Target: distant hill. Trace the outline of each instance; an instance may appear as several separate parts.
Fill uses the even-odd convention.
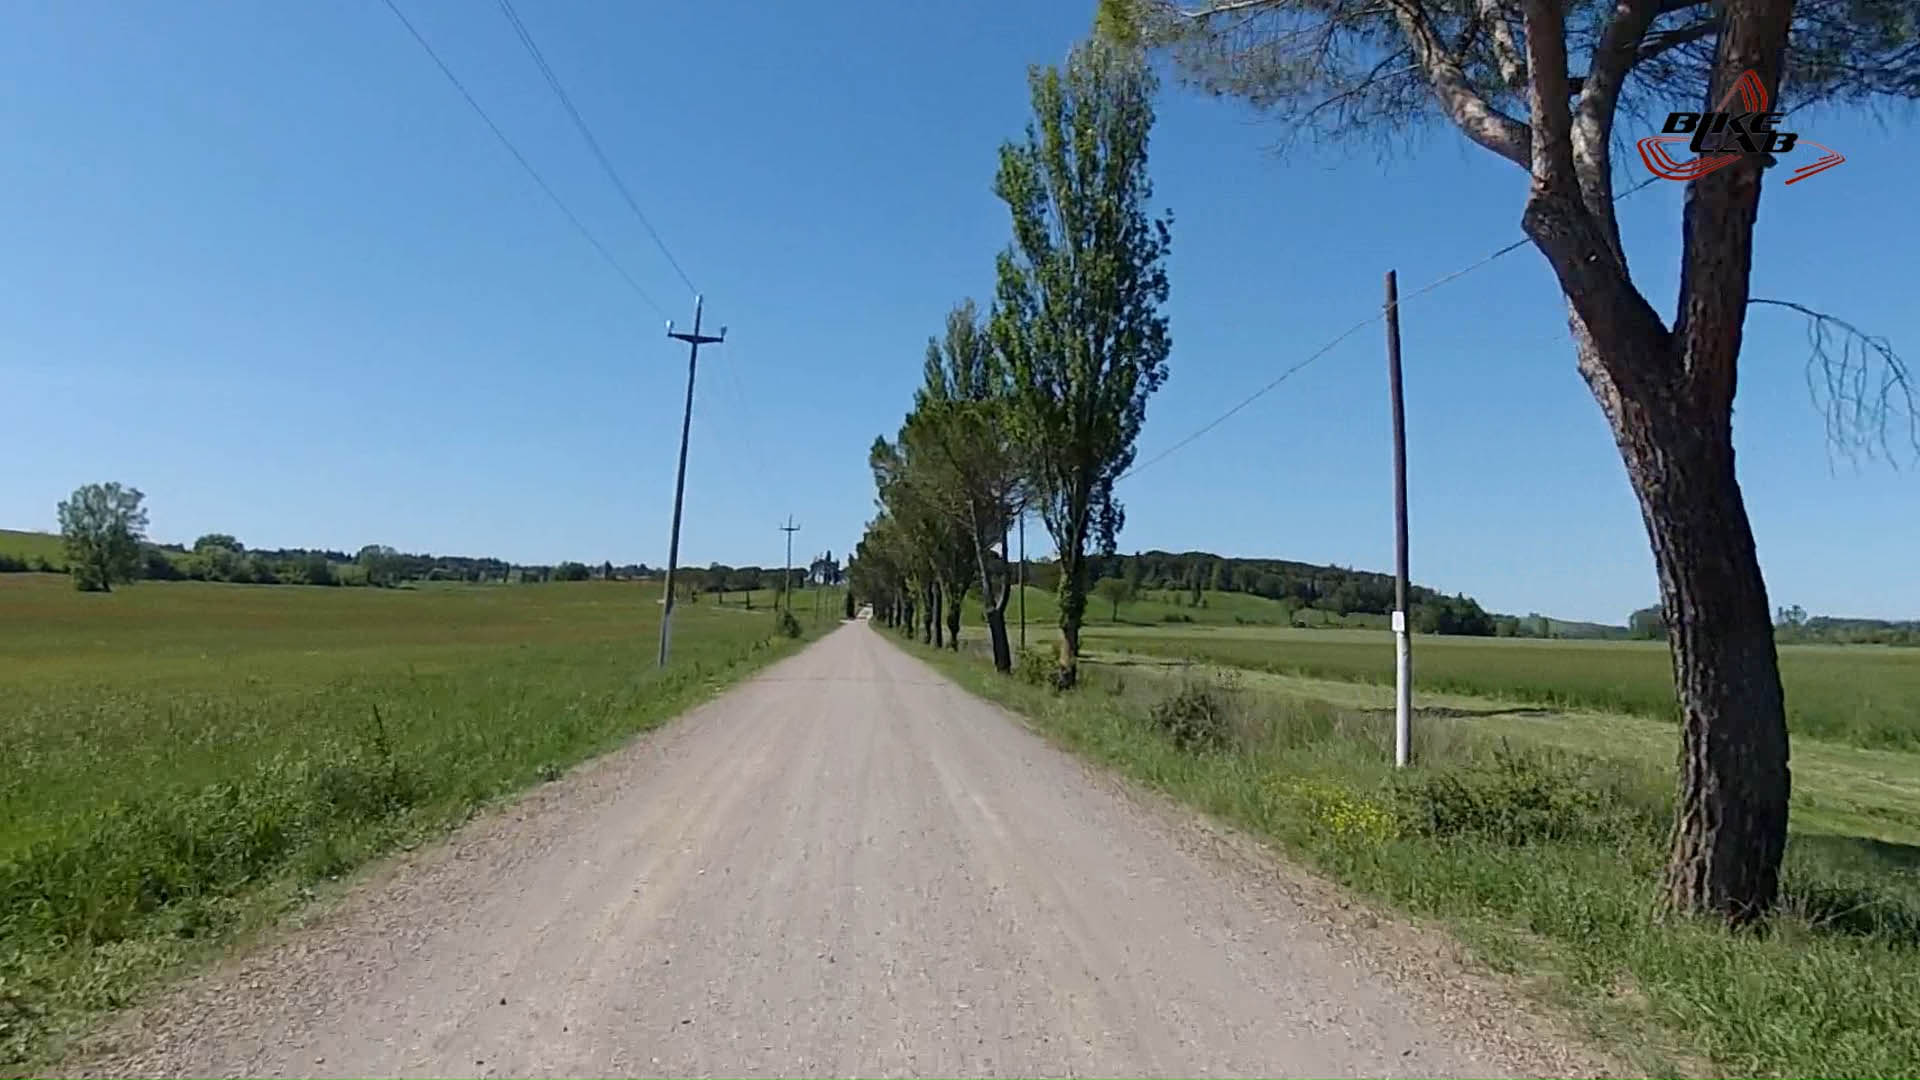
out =
[[[1581,639],[1623,639],[1629,636],[1628,626],[1546,618],[1550,635],[1558,638]]]
[[[1393,610],[1395,586],[1392,575],[1332,565],[1319,565],[1287,560],[1221,556],[1204,551],[1171,552],[1156,550],[1096,560],[1095,575],[1130,580],[1139,588],[1249,594],[1271,600],[1295,610],[1315,611],[1337,616],[1386,616]],[[1421,632],[1491,636],[1500,632],[1502,626],[1473,599],[1462,594],[1450,596],[1428,587],[1412,584],[1408,600],[1413,627]]]
[[[18,569],[38,569],[43,567],[63,572],[66,567],[66,554],[62,538],[58,535],[41,532],[0,529],[0,564],[19,563]]]
[[[1141,588],[1192,590],[1197,580],[1201,589],[1263,597],[1304,612],[1336,616],[1333,625],[1382,626],[1394,603],[1394,578],[1387,573],[1277,559],[1222,556],[1204,551],[1170,552],[1155,550],[1096,561],[1096,576],[1125,578],[1135,574]],[[1630,636],[1627,626],[1557,619],[1535,613],[1524,616],[1486,612],[1476,600],[1463,594],[1450,595],[1410,582],[1408,602],[1415,628],[1423,632],[1487,636],[1586,639],[1623,639]],[[1303,617],[1293,620],[1301,625],[1325,625]]]

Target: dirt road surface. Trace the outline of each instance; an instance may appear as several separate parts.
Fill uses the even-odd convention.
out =
[[[336,906],[127,1015],[67,1067],[74,1072],[157,1075],[508,1076],[665,1075],[1410,1075],[1539,1075],[1587,1068],[1523,1018],[1409,977],[1394,958],[1340,932],[1266,877],[1194,840],[1200,827],[1095,772],[855,622],[679,720],[374,875]]]

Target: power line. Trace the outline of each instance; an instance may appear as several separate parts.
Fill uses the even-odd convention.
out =
[[[392,0],[384,0],[385,4],[500,142],[569,221],[640,298],[665,318],[667,313],[639,284],[559,197],[552,188],[506,135],[405,15]]]
[[[756,475],[761,483],[778,486],[774,479],[776,474],[752,433],[756,424],[750,408],[749,392],[746,388],[750,380],[743,382],[738,369],[746,362],[741,357],[739,346],[734,343],[724,343],[718,346],[720,356],[717,362],[722,390],[720,397],[729,406],[725,411],[739,413],[734,433],[746,448],[751,468],[758,468]],[[740,455],[732,455],[737,461]]]
[[[1388,308],[1384,308],[1347,328],[1271,381],[1247,396],[1218,416],[1146,461],[1133,466],[1115,478],[1115,482],[1125,479],[1155,464],[1202,437],[1285,382],[1296,373],[1326,355],[1352,335],[1381,321],[1388,315]],[[1468,265],[1446,274],[1402,297],[1393,306],[1394,310],[1411,300],[1431,292],[1487,265],[1531,242],[1525,236]],[[1660,177],[1649,177],[1613,198],[1616,203],[1646,187]]]
[[[548,84],[567,112],[606,174],[660,251],[690,292],[698,293],[698,289],[673,255],[656,229],[642,210],[577,109],[509,0],[499,0],[501,9],[513,27],[519,39]]]

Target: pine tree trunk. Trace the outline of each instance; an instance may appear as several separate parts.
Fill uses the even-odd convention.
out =
[[[944,646],[943,629],[943,615],[944,593],[940,586],[936,584],[930,588],[929,619],[932,645],[937,648]]]
[[[1006,673],[1011,671],[1012,663],[1011,651],[1006,624],[1004,605],[987,610],[985,618],[988,629],[993,660],[996,671]]]
[[[960,627],[963,611],[964,593],[956,589],[949,592],[946,603],[947,643],[950,650],[958,651],[960,640]]]
[[[1596,344],[1582,337],[1581,369],[1606,413],[1638,501],[1658,573],[1681,721],[1679,789],[1666,878],[1666,903],[1677,912],[1716,915],[1735,927],[1762,920],[1777,900],[1791,789],[1788,734],[1769,602],[1736,470],[1731,428],[1731,381],[1705,391],[1673,376],[1637,377],[1624,389],[1606,372],[1633,367],[1635,358],[1604,363]],[[1663,369],[1643,359],[1682,345],[1651,335],[1631,344],[1644,353],[1637,366],[1650,372]],[[1700,368],[1674,359],[1664,370],[1679,372]],[[1694,348],[1710,337],[1696,326]]]
[[[1676,911],[1713,913],[1738,926],[1763,918],[1777,898],[1791,787],[1788,734],[1768,598],[1747,513],[1735,473],[1729,420],[1698,415],[1667,402],[1639,408],[1644,422],[1621,435],[1620,445],[1643,512],[1659,575],[1682,724],[1679,794],[1667,875],[1667,900]]]

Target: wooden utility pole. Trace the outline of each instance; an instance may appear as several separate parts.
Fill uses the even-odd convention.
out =
[[[780,527],[782,531],[786,533],[786,559],[783,573],[782,598],[787,612],[791,614],[791,566],[792,534],[801,527],[794,524],[790,514],[788,523]]]
[[[671,338],[688,342],[690,346],[689,366],[672,519],[669,554],[665,580],[658,666],[664,668],[668,661],[670,649],[671,621],[675,600],[675,575],[682,517],[684,487],[698,351],[700,344],[718,343],[724,340],[725,326],[718,335],[702,335],[701,330],[703,299],[696,295],[696,315],[692,333],[676,333],[670,320],[667,324],[667,335]]]
[[[1395,739],[1395,766],[1404,768],[1409,762],[1411,739],[1411,679],[1410,628],[1408,623],[1409,560],[1407,518],[1405,431],[1402,385],[1401,348],[1396,273],[1389,269],[1385,279],[1385,306],[1393,451],[1395,532],[1395,608],[1392,615],[1396,660]]]

